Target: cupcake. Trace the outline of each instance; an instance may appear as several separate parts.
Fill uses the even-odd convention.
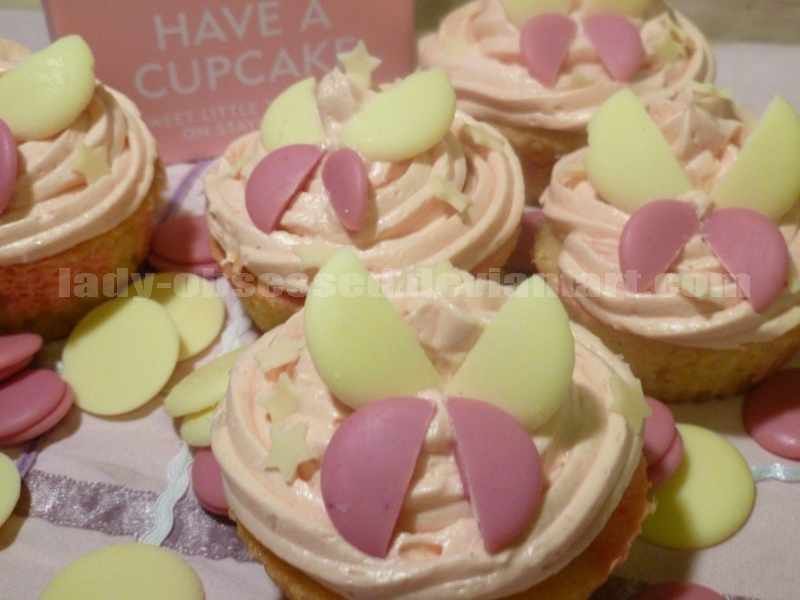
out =
[[[445,260],[462,269],[486,275],[501,268],[514,247],[524,203],[524,185],[518,160],[509,144],[497,131],[456,110],[452,85],[441,68],[420,72],[380,90],[372,86],[370,73],[379,64],[360,43],[352,53],[340,57],[345,70],[335,69],[317,82],[312,77],[293,85],[272,102],[264,116],[261,128],[234,141],[206,177],[207,216],[213,253],[257,326],[265,332],[301,308],[314,272],[341,246],[352,246],[371,272]]]
[[[432,275],[420,266],[377,284],[349,248],[343,248],[319,270],[303,310],[261,337],[234,364],[227,393],[212,423],[212,450],[221,467],[230,513],[251,553],[289,598],[361,599],[500,598],[586,599],[625,557],[648,507],[642,454],[642,420],[648,411],[639,385],[624,363],[581,326],[570,324],[562,305],[540,277],[531,277],[514,290],[441,264]]]
[[[646,109],[628,89],[617,93],[598,110],[589,126],[588,147],[562,158],[554,168],[552,182],[541,198],[545,219],[535,241],[535,264],[562,296],[571,317],[597,334],[611,349],[623,355],[642,382],[645,393],[666,402],[693,401],[739,393],[777,369],[800,345],[800,287],[795,270],[800,258],[800,170],[800,118],[782,98],[775,98],[759,120],[716,90],[686,90],[672,100],[653,101]]]
[[[15,42],[0,42],[0,171],[0,268],[0,333],[35,331],[48,340],[64,338],[85,313],[115,292],[107,276],[124,285],[129,272],[135,271],[145,256],[164,177],[153,138],[131,100],[95,81],[93,53],[80,36],[68,36],[35,54]]]
[[[586,123],[600,104],[622,87],[629,86],[645,101],[670,97],[691,81],[711,83],[715,75],[715,60],[706,38],[692,23],[661,0],[626,2],[590,0],[563,0],[521,2],[509,0],[478,0],[455,9],[442,20],[438,30],[421,37],[418,49],[420,67],[440,66],[451,76],[458,99],[458,107],[476,118],[496,126],[510,141],[522,161],[528,204],[535,204],[549,181],[552,166],[558,158],[586,144]]]

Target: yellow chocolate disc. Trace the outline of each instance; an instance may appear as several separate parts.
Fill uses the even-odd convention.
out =
[[[0,453],[0,526],[2,526],[11,514],[19,499],[21,490],[21,478],[18,470],[15,464],[7,455]]]
[[[205,596],[201,581],[190,565],[176,553],[160,547],[145,544],[129,543],[102,548],[78,558],[51,579],[39,597],[40,600],[204,600]]]
[[[214,406],[200,412],[185,416],[181,421],[180,430],[180,435],[184,442],[193,447],[207,447],[211,445],[211,422],[217,406]]]
[[[245,347],[240,347],[217,358],[190,373],[171,389],[164,402],[164,408],[168,415],[175,417],[193,414],[215,406],[224,396],[228,386],[230,369]]]
[[[144,405],[160,391],[171,375],[177,363],[179,344],[178,332],[167,310],[155,301],[139,298],[118,298],[105,303],[94,309],[81,320],[69,337],[63,351],[63,378],[71,385],[75,395],[75,404],[85,411],[101,415],[117,415],[132,411]]]
[[[747,463],[735,447],[716,433],[696,425],[680,424],[677,427],[684,445],[684,454],[681,464],[669,480],[652,494],[657,506],[655,512],[644,520],[642,526],[642,538],[649,542],[670,548],[687,549],[699,549],[709,547],[724,541],[740,529],[749,517],[755,498],[755,484]]]
[[[217,294],[212,283],[201,277],[188,273],[162,272],[148,275],[130,285],[118,295],[124,297],[140,297],[152,299],[165,307],[174,321],[180,338],[179,361],[196,355],[206,349],[218,336],[223,326],[225,317],[225,305]]]

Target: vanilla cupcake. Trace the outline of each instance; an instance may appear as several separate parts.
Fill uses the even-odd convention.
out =
[[[675,99],[652,102],[646,110],[630,91],[621,91],[604,104],[589,125],[589,147],[562,158],[554,168],[552,182],[541,198],[545,219],[535,242],[535,264],[559,291],[572,318],[599,335],[610,348],[624,356],[642,382],[645,393],[668,402],[706,399],[739,393],[777,369],[800,345],[800,284],[795,273],[800,256],[800,170],[800,118],[784,100],[776,97],[759,120],[713,89],[685,91]]]
[[[365,599],[510,598],[587,599],[624,557],[648,508],[642,457],[642,420],[648,411],[638,383],[625,364],[582,327],[570,324],[560,303],[538,276],[527,280],[514,290],[441,265],[433,274],[421,266],[378,284],[346,247],[321,268],[302,311],[268,333],[242,354],[232,369],[229,388],[212,422],[212,449],[221,466],[229,509],[249,550],[290,599]],[[362,293],[349,293],[357,283]]]
[[[321,264],[342,246],[352,246],[371,272],[444,261],[474,273],[498,272],[514,248],[524,203],[524,187],[519,162],[508,142],[495,130],[456,110],[453,87],[441,68],[414,74],[379,91],[370,84],[370,72],[377,64],[360,44],[351,54],[341,57],[346,70],[335,69],[320,80],[307,79],[289,88],[269,106],[260,129],[235,140],[206,177],[207,217],[214,253],[256,325],[265,332],[301,308],[311,279]]]
[[[692,23],[661,0],[626,2],[591,0],[562,0],[522,2],[507,0],[474,0],[446,15],[437,31],[423,36],[418,44],[419,63],[422,68],[443,67],[451,77],[458,96],[458,107],[477,119],[495,125],[510,141],[521,159],[527,187],[526,202],[534,205],[549,181],[552,166],[558,158],[586,144],[586,124],[599,105],[622,87],[629,86],[645,101],[672,97],[690,81],[713,83],[716,62],[706,38]]]
[[[95,81],[93,53],[79,36],[66,36],[35,55],[15,42],[0,41],[0,130],[1,173],[0,196],[0,333],[33,330],[49,340],[65,337],[79,319],[115,289],[104,290],[104,276],[123,277],[136,270],[146,254],[164,176],[156,151],[156,144],[131,100]]]

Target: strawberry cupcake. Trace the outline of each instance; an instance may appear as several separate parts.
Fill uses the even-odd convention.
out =
[[[35,54],[17,43],[0,39],[0,333],[32,331],[49,340],[65,337],[80,318],[116,290],[104,290],[103,276],[133,273],[145,257],[164,178],[153,138],[130,99],[96,81],[92,52],[80,36],[68,36]]]
[[[639,385],[625,364],[582,327],[570,324],[562,305],[540,277],[531,277],[515,289],[475,278],[463,271],[441,269],[429,280],[420,266],[379,285],[349,248],[342,248],[317,272],[303,310],[266,334],[243,353],[232,368],[229,388],[212,423],[212,450],[221,467],[230,513],[250,551],[290,599],[408,600],[510,598],[587,599],[624,557],[649,508],[642,450],[643,418],[649,413]]]
[[[796,275],[800,257],[800,119],[790,104],[775,97],[759,120],[714,89],[685,91],[673,100],[654,101],[645,108],[630,90],[622,90],[603,104],[589,124],[588,147],[562,158],[554,168],[552,182],[541,198],[545,220],[538,232],[534,251],[536,265],[560,293],[572,318],[600,336],[611,349],[623,355],[641,380],[646,394],[668,402],[697,400],[738,394],[776,370],[800,345],[800,283]]]
[[[437,30],[422,37],[419,42],[419,63],[422,68],[441,67],[450,75],[458,97],[458,107],[478,119],[494,125],[508,138],[520,157],[526,181],[527,202],[534,205],[547,184],[556,159],[586,144],[586,125],[599,104],[626,85],[645,101],[671,97],[691,81],[711,83],[715,75],[715,60],[707,39],[692,23],[661,0],[616,1],[586,0],[474,0],[446,14]]]
[[[446,261],[474,273],[498,272],[514,248],[524,203],[524,186],[519,162],[510,145],[494,128],[480,123],[455,108],[455,93],[447,75],[440,68],[418,73],[380,90],[371,84],[371,70],[378,64],[361,44],[351,53],[340,57],[345,70],[335,69],[318,82],[308,78],[289,88],[273,101],[263,118],[261,129],[235,140],[206,177],[207,216],[213,252],[257,326],[264,331],[285,320],[302,307],[310,281],[321,264],[343,245],[352,247],[371,272]]]

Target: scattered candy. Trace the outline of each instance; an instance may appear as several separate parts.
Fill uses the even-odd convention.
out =
[[[270,440],[270,447],[264,462],[264,468],[275,468],[279,470],[285,483],[290,483],[294,478],[299,465],[316,457],[306,443],[305,438],[307,433],[308,423],[298,422],[286,429],[272,425],[269,430]]]
[[[201,448],[211,446],[211,424],[216,407],[212,407],[183,417],[181,421],[179,432],[181,438],[188,446]]]
[[[118,294],[119,297],[138,297],[147,298],[159,303],[167,310],[177,329],[180,341],[178,361],[195,356],[210,346],[223,328],[225,317],[225,304],[217,294],[212,283],[202,277],[189,273],[164,272],[155,274],[148,274],[139,280],[134,282]]]
[[[15,464],[7,455],[0,453],[0,528],[7,521],[16,505],[19,500],[21,489],[21,479],[20,474]]]
[[[341,148],[331,153],[323,164],[322,173],[323,184],[329,195],[331,204],[335,213],[344,227],[352,231],[357,231],[361,229],[365,216],[369,191],[368,187],[369,181],[363,161],[357,152],[349,148]]]
[[[583,0],[581,9],[584,15],[588,15],[600,13],[615,13],[631,17],[637,17],[642,15],[647,8],[652,2],[652,0]]]
[[[660,131],[637,96],[628,88],[623,88],[603,103],[591,118],[588,127],[588,149],[584,159],[588,177],[596,190],[610,204],[630,214],[643,205],[654,200],[677,197],[693,189],[686,174]]]
[[[685,549],[700,549],[715,545],[728,538],[741,528],[749,517],[755,498],[755,485],[748,465],[736,448],[716,433],[696,425],[678,424],[678,430],[684,445],[683,459],[677,470],[653,495],[656,511],[642,522],[642,540],[670,548]]]
[[[648,466],[656,463],[666,455],[678,434],[675,420],[671,411],[665,404],[651,397],[644,397],[651,410],[650,415],[645,419],[642,454]]]
[[[33,357],[41,348],[43,344],[43,340],[38,334],[32,333],[22,333],[0,336],[0,381],[8,378],[20,371],[29,364]]]
[[[542,13],[554,13],[567,14],[568,8],[566,0],[501,0],[504,11],[509,21],[515,25],[520,29],[533,17]]]
[[[411,158],[429,150],[447,134],[454,118],[456,103],[455,91],[449,78],[443,69],[437,68],[415,72],[386,90],[377,94],[351,119],[342,128],[340,139],[342,143],[354,149],[368,160],[396,162]]]
[[[489,554],[497,553],[513,542],[529,525],[540,503],[543,476],[539,453],[526,429],[508,413],[488,403],[468,398],[449,398],[445,404],[454,432],[455,452],[460,473],[483,538],[484,547]]]
[[[370,55],[363,40],[360,39],[352,51],[337,54],[337,58],[344,68],[347,75],[351,77],[359,80],[367,87],[372,87],[372,73],[381,65],[382,61],[378,58]]]
[[[652,286],[659,275],[663,274],[677,257],[686,244],[699,229],[700,221],[694,206],[684,201],[664,199],[648,203],[633,212],[623,228],[620,237],[618,253],[621,272],[625,278],[627,289],[637,293],[643,292]]]
[[[71,168],[73,172],[77,173],[83,176],[87,185],[92,185],[98,181],[103,177],[111,173],[111,168],[108,162],[107,149],[103,146],[95,148],[88,146],[81,142],[76,149],[76,159]]]
[[[13,134],[4,120],[0,119],[0,215],[4,212],[9,203],[15,187],[17,177],[18,159],[17,149]]]
[[[209,276],[217,273],[221,270],[211,254],[209,242],[210,236],[206,219],[204,215],[184,214],[164,221],[156,227],[151,242],[148,258],[148,262],[157,268],[163,271],[190,272],[200,276]]]
[[[561,302],[542,277],[534,275],[518,286],[513,295],[508,298],[472,348],[445,389],[450,396],[464,396],[489,402],[507,411],[531,431],[546,421],[559,407],[571,382],[575,358],[574,343],[568,316]],[[529,343],[534,339],[538,340],[536,344]]]
[[[261,123],[260,130],[262,144],[269,153],[283,147],[296,144],[306,144],[317,145],[322,143],[326,137],[322,126],[316,102],[316,82],[314,78],[310,77],[290,86],[274,99],[265,113]]]
[[[22,372],[7,380],[0,385],[0,438],[5,438],[19,434],[40,422],[56,409],[65,396],[67,386],[64,380],[55,372],[44,369],[30,369]]]
[[[724,267],[736,279],[740,292],[746,296],[754,311],[761,312],[767,309],[780,294],[786,285],[790,261],[787,245],[782,233],[772,220],[760,213],[746,208],[715,209],[702,226],[701,232],[711,248]]]
[[[520,52],[528,71],[531,76],[547,87],[553,87],[557,81],[561,66],[568,53],[571,44],[577,32],[577,26],[574,20],[565,14],[553,13],[543,13],[535,16],[526,22],[520,31]]]
[[[159,600],[204,600],[205,596],[201,581],[193,569],[179,554],[164,548],[147,544],[127,543],[102,548],[81,557],[71,563],[50,580],[40,595],[38,600],[61,600],[90,598],[94,600],[134,600],[138,599]]]
[[[275,230],[282,216],[292,199],[312,173],[324,152],[317,146],[306,144],[292,144],[273,151],[263,158],[254,169],[247,182],[245,190],[245,203],[247,211],[254,225],[266,234]]]
[[[167,414],[173,417],[180,417],[201,412],[216,406],[224,396],[228,386],[231,367],[246,347],[242,346],[218,357],[193,371],[186,376],[171,389],[164,401],[164,407]]]
[[[789,103],[779,96],[771,101],[755,129],[750,135],[731,168],[712,192],[715,203],[719,208],[739,207],[757,210],[776,222],[800,199],[800,170],[794,167],[800,163],[800,118]]]
[[[319,271],[312,282],[304,309],[304,327],[308,349],[317,372],[336,397],[353,409],[385,397],[413,395],[422,390],[438,386],[440,378],[415,336],[392,304],[382,293],[379,286],[350,247],[344,246]]]
[[[614,13],[599,13],[588,16],[583,19],[584,30],[595,48],[602,64],[614,79],[621,82],[628,82],[639,69],[645,52],[640,33],[637,27],[625,17]]]
[[[352,545],[369,555],[382,558],[387,555],[392,537],[435,406],[431,401],[406,396],[384,399],[362,407],[347,418],[334,433],[326,450],[321,465],[321,490],[326,510],[338,532]]]
[[[725,597],[706,587],[696,584],[684,582],[667,582],[664,583],[652,585],[636,595],[632,600],[725,600]]]
[[[134,297],[113,299],[90,311],[78,324],[70,335],[63,350],[63,377],[72,387],[75,394],[75,403],[83,410],[100,415],[117,415],[132,411],[144,405],[160,391],[171,375],[177,363],[180,341],[177,329],[167,310],[155,301]]]
[[[71,125],[89,103],[95,91],[94,58],[90,48],[79,35],[70,35],[59,39],[44,49],[30,56],[5,73],[0,79],[0,119],[4,120],[18,141],[46,139]]]
[[[8,446],[21,444],[37,437],[53,429],[68,413],[74,403],[74,395],[70,387],[67,384],[65,392],[61,400],[51,412],[35,424],[12,435],[0,438],[0,446]]]
[[[228,504],[224,492],[221,468],[213,454],[210,448],[201,448],[196,454],[192,463],[191,474],[192,488],[201,506],[206,510],[212,513],[228,517]]]
[[[776,455],[792,460],[800,460],[800,396],[797,392],[800,388],[800,369],[795,368],[779,371],[761,382],[748,393],[743,404],[743,418],[746,429],[759,445]]]

